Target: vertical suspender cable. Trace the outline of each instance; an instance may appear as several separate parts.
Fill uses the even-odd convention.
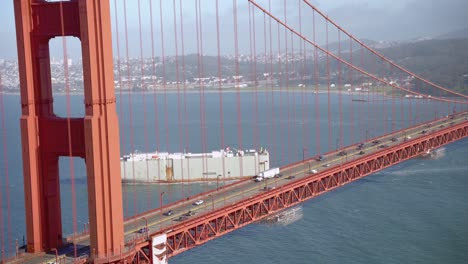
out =
[[[207,172],[209,171],[208,164],[208,153],[207,132],[206,109],[205,83],[203,81],[202,88],[202,103],[201,107],[203,116],[203,127],[202,131],[203,137],[203,143],[204,145],[203,150],[205,158],[205,165]],[[203,31],[202,20],[203,18],[201,10],[202,10],[201,5],[202,1],[200,0],[198,3],[199,24],[200,36],[200,55],[201,75],[204,79],[205,77],[204,52],[203,39]]]
[[[254,99],[255,103],[254,108],[255,106],[254,131],[254,146],[257,151],[259,151],[260,146],[259,145],[259,121],[258,100],[258,81],[257,64],[257,60],[256,33],[255,12],[255,8],[249,3],[249,5],[252,9],[252,19],[253,35],[252,33],[253,39],[253,46],[254,74],[254,78],[255,92]],[[258,156],[256,161],[255,159],[255,164],[258,164]],[[255,176],[259,172],[255,169]],[[254,167],[257,168],[257,166]]]
[[[382,98],[381,102],[383,113],[382,111],[382,116],[381,118],[383,126],[383,134],[386,135],[387,135],[388,131],[387,132],[388,120],[387,115],[388,117],[387,110],[387,88],[385,83],[381,83],[381,91],[378,91],[378,93]],[[385,61],[382,60],[381,63],[381,78],[385,78]]]
[[[258,92],[257,71],[256,48],[255,20],[255,10],[249,1],[248,7],[249,9],[249,30],[250,46],[251,68],[252,76],[250,81],[254,83],[254,94],[252,102],[252,105],[254,113],[253,124],[253,128],[254,148],[259,151],[259,135],[258,130],[259,132],[258,126],[259,122],[258,113]],[[258,173],[258,167],[256,164],[258,164],[258,156],[255,156],[255,168],[254,170],[256,176]]]
[[[219,103],[220,125],[220,133],[221,147],[225,152],[225,144],[224,121],[224,111],[223,102],[222,81],[221,58],[220,34],[219,11],[219,2],[220,1],[216,0],[216,27],[217,49],[217,63],[218,79]],[[226,173],[225,158],[226,154],[222,152],[222,172],[223,172],[222,176],[225,177]],[[249,12],[250,10],[250,4],[249,6]]]
[[[328,118],[328,151],[332,151],[332,133],[331,118],[332,120],[331,113],[331,106],[330,88],[331,84],[330,77],[330,57],[328,53],[329,51],[329,38],[328,21],[326,21],[326,48],[327,52],[326,59],[327,79],[327,94],[328,98],[327,102],[328,102],[327,106]]]
[[[344,136],[343,131],[343,110],[342,89],[342,70],[341,63],[337,61],[338,65],[338,86],[339,106],[339,130],[340,144],[339,149],[343,148],[343,139]],[[341,32],[342,31],[338,30],[338,57],[341,58]]]
[[[63,8],[63,4],[61,1],[60,4],[61,28],[62,34],[63,56],[64,77],[65,83],[66,98],[67,116],[67,132],[70,167],[70,172],[72,195],[72,208],[73,230],[73,237],[74,257],[77,258],[77,246],[75,242],[75,237],[77,233],[77,223],[76,200],[75,178],[74,171],[74,164],[72,144],[71,116],[70,86],[69,85],[69,73],[67,51],[67,41],[65,35],[65,30]]]
[[[270,155],[270,161],[276,161],[279,159],[277,154],[276,147],[277,146],[275,120],[275,96],[273,78],[273,47],[272,26],[272,20],[270,16],[269,21],[269,31],[270,53],[270,57],[269,61],[270,67],[270,78],[272,78],[271,85],[271,119],[270,119],[272,135],[272,142],[273,148],[272,155]],[[271,0],[269,0],[269,12],[271,12]]]
[[[287,154],[288,161],[292,158],[291,147],[291,129],[290,102],[290,98],[289,75],[289,70],[288,43],[288,31],[286,27],[284,29],[285,57],[285,68],[284,72],[285,72],[284,82],[286,94],[285,98],[286,102],[287,113],[287,130],[286,132],[287,138],[284,143],[287,145],[287,149],[286,147],[285,150]],[[287,9],[286,0],[284,0],[284,15],[285,23],[287,23]],[[283,162],[286,162],[286,159],[283,159]],[[284,76],[282,73],[282,77]]]
[[[126,51],[126,59],[127,77],[128,99],[129,124],[130,128],[130,141],[131,153],[133,154],[135,153],[134,140],[133,117],[132,96],[132,89],[133,89],[131,80],[130,67],[129,47],[128,36],[127,10],[126,4],[126,0],[124,0],[124,13],[125,29]],[[133,188],[133,209],[134,215],[138,211],[137,208],[136,190],[136,186],[134,183]],[[135,182],[135,168],[134,159],[132,159],[132,174],[133,182]]]
[[[170,152],[169,139],[168,113],[167,92],[167,88],[166,67],[165,44],[164,36],[163,11],[163,7],[162,0],[159,1],[160,23],[160,29],[161,39],[160,37],[161,45],[162,75],[162,79],[164,94],[164,123],[165,145],[166,151]],[[171,200],[173,196],[169,188],[168,193],[169,200]],[[167,167],[163,169],[166,171],[166,179],[167,177]],[[163,197],[162,195],[159,197]]]
[[[143,42],[141,22],[141,0],[138,0],[138,14],[139,36],[140,59],[141,77],[140,84],[143,91],[142,100],[143,100],[143,104],[144,134],[144,141],[146,157],[145,156],[146,174],[146,179],[147,183],[150,182],[149,161],[147,161],[152,157],[148,157],[149,153],[148,140],[147,115],[146,102],[146,93],[147,89],[146,85],[144,64],[143,51]],[[146,187],[148,195],[147,198],[147,208],[150,209],[150,198],[149,194],[150,192],[150,188],[149,184],[147,184],[147,187]]]
[[[300,47],[299,49],[301,65],[301,73],[300,75],[302,87],[301,101],[302,115],[302,141],[303,151],[307,151],[307,154],[310,150],[308,149],[309,143],[308,145],[309,140],[308,129],[309,124],[307,116],[307,112],[306,107],[308,104],[307,100],[308,96],[306,88],[307,86],[305,83],[306,61],[306,54],[305,43],[301,38],[300,43]],[[301,0],[298,0],[299,24],[299,30],[302,35],[302,17]]]
[[[155,133],[154,135],[156,139],[156,152],[159,153],[160,149],[160,138],[159,125],[159,121],[158,114],[159,116],[157,96],[159,92],[159,88],[157,85],[156,62],[155,61],[155,48],[154,33],[153,10],[153,0],[149,0],[150,23],[151,37],[151,58],[152,70],[153,90],[154,88],[153,95],[153,101],[155,124]],[[157,172],[158,176],[158,182],[162,181],[161,180],[161,159],[160,160],[159,156],[157,160],[158,164]],[[159,183],[157,186],[157,194],[161,193],[161,188]],[[149,199],[151,201],[151,193],[148,193]]]
[[[119,114],[122,120],[124,119],[123,100],[122,88],[123,88],[122,76],[121,63],[120,46],[119,27],[118,10],[117,6],[118,4],[118,0],[114,0],[114,5],[115,16],[116,34],[117,58],[117,70],[118,74],[119,92]],[[119,122],[121,129],[120,133],[121,137],[120,139],[121,151],[122,153],[126,153],[125,135],[124,122]],[[125,188],[123,188],[124,210],[124,219],[128,214],[128,194]],[[125,179],[127,178],[126,171],[126,161],[123,164],[123,178]]]
[[[184,150],[183,152],[184,146],[184,138],[182,120],[181,97],[180,85],[179,64],[178,42],[177,23],[176,0],[173,0],[173,11],[174,33],[175,55],[176,78],[177,98],[178,127],[179,133],[179,151],[183,156]],[[184,181],[183,159],[181,159],[180,163],[181,179],[183,185]],[[181,194],[184,195],[184,190],[185,189],[181,188]],[[173,163],[173,167],[175,166]]]
[[[205,160],[206,159],[205,152],[206,154],[205,145],[204,121],[203,106],[203,102],[204,104],[203,98],[204,82],[202,78],[202,67],[201,56],[203,55],[200,47],[201,39],[200,24],[199,26],[200,20],[199,16],[201,16],[199,6],[199,1],[195,0],[196,18],[196,32],[197,38],[198,68],[199,88],[200,86],[199,97],[199,104],[200,124],[201,146],[203,154],[202,153],[202,158],[203,178],[208,176],[207,173],[208,171]],[[205,183],[204,187],[207,188],[207,186]]]
[[[233,2],[234,34],[235,61],[236,76],[240,76],[239,69],[239,57],[238,59],[239,53],[238,32],[237,1],[238,0],[234,0]],[[242,125],[241,121],[242,119],[240,103],[241,98],[240,95],[240,89],[238,81],[239,81],[237,77],[235,81],[236,82],[237,92],[237,121],[238,127],[237,125],[238,141],[238,149],[241,150],[243,149],[242,140]],[[243,160],[239,158],[240,173],[240,177],[244,177],[243,168]]]
[[[280,163],[283,164],[286,150],[285,149],[285,145],[284,140],[285,142],[284,130],[287,130],[281,124],[283,117],[283,92],[284,78],[282,69],[281,46],[280,35],[281,37],[280,29],[280,25],[281,24],[277,23],[277,27],[278,51],[277,50],[278,56],[277,54],[278,59],[278,63],[279,81],[280,79],[279,86],[279,122],[280,140],[279,140],[281,145],[280,148],[281,156]]]
[[[270,106],[269,92],[266,88],[268,88],[272,79],[271,72],[269,72],[269,70],[268,65],[269,65],[267,45],[267,32],[266,15],[267,14],[263,13],[263,18],[264,40],[264,77],[266,78],[265,83],[265,88],[264,93],[266,98],[265,111],[263,112],[267,114],[263,116],[265,118],[267,123],[266,128],[267,132],[267,146],[271,146],[273,145],[271,128],[271,120],[270,118],[272,113],[271,112],[269,108]],[[270,154],[270,161],[272,160]]]
[[[297,122],[296,115],[296,94],[300,94],[298,90],[297,93],[295,89],[291,91],[292,95],[292,120],[291,125],[292,127],[290,133],[290,139],[292,146],[292,153],[295,155],[300,155],[297,150],[298,150],[297,144],[298,138],[294,131],[295,131],[294,127]],[[291,66],[289,72],[294,74],[294,78],[296,75],[296,71],[294,53],[294,41],[293,37],[294,33],[290,32],[291,42]],[[293,156],[290,156],[289,162],[291,162]],[[290,74],[288,72],[288,79]]]
[[[10,207],[9,182],[9,178],[7,150],[5,117],[4,100],[4,96],[2,82],[2,74],[0,70],[0,100],[1,122],[2,139],[3,149],[3,156],[4,170],[3,172],[5,176],[5,185],[7,201],[7,206],[8,210],[7,215],[8,219],[7,226],[7,239],[8,247],[11,247],[10,238],[9,240],[11,230],[10,221],[11,217],[10,216]],[[5,238],[4,219],[3,210],[0,210],[0,226],[1,242],[0,240],[1,246],[1,260],[3,260],[7,254],[5,254]],[[3,209],[3,192],[1,187],[0,190],[0,205]],[[10,252],[11,248],[8,248],[6,252]],[[0,186],[2,185],[0,181]]]
[[[315,113],[316,113],[315,117],[316,125],[315,123],[316,129],[316,142],[317,154],[321,154],[321,140],[320,121],[320,117],[319,96],[319,79],[318,58],[318,49],[316,46],[314,49],[314,69],[315,91]],[[313,40],[315,44],[316,38],[316,29],[315,10],[313,10]]]
[[[354,144],[355,140],[355,133],[354,114],[354,106],[352,102],[350,104],[350,121],[351,125],[350,130],[350,137],[351,139],[350,144]],[[354,82],[353,77],[353,70],[349,67],[347,67],[348,71],[348,80],[351,88],[351,94],[355,93],[354,92],[352,88],[353,82]],[[349,45],[350,53],[350,64],[353,64],[353,42],[351,38],[350,39]]]
[[[184,153],[189,148],[188,129],[188,125],[187,127],[188,122],[187,101],[187,88],[186,86],[187,82],[186,71],[185,52],[184,37],[183,14],[183,0],[179,0],[180,22],[181,46],[182,68],[182,75],[184,94],[183,98],[184,110],[184,130],[185,134],[184,147]],[[190,196],[190,188],[191,184],[189,182],[188,186],[188,191],[185,192],[185,196]],[[191,170],[187,169],[187,181],[190,182],[190,171]],[[186,159],[187,163],[186,165],[189,169],[189,159]]]
[[[363,106],[361,109],[360,118],[361,122],[361,126],[365,124],[366,130],[364,135],[364,132],[362,136],[367,142],[368,133],[370,129],[371,120],[370,119],[371,107],[370,98],[370,94],[369,89],[367,89],[366,93],[366,106],[367,110],[365,115],[364,108]],[[364,50],[364,47],[361,45],[360,53],[361,67],[363,70],[365,66]],[[361,91],[363,91],[364,87],[363,88],[364,79],[364,75],[361,73],[360,83]],[[365,140],[361,140],[362,143]],[[365,116],[367,118],[364,118],[364,114]]]

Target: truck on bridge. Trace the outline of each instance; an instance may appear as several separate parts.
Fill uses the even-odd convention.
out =
[[[277,166],[276,168],[271,168],[271,169],[260,172],[255,178],[255,181],[258,182],[263,181],[265,179],[272,178],[276,175],[280,174],[280,170]]]

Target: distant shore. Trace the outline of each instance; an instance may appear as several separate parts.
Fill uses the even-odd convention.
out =
[[[221,90],[217,89],[206,89],[202,90],[188,89],[187,90],[181,89],[179,90],[175,89],[143,91],[116,91],[115,94],[117,95],[124,94],[122,95],[131,94],[171,94],[184,93],[188,94],[199,93],[235,93],[239,92],[243,93],[262,92],[262,93],[269,92],[290,92],[299,93],[318,94],[331,93],[336,94],[340,93],[350,95],[361,95],[376,94],[380,94],[383,92],[376,92],[368,91],[370,92],[354,91],[340,91],[336,89],[330,90],[331,91],[325,90],[306,89],[300,88],[279,88],[277,87],[273,88],[263,87],[258,89],[252,88],[243,88],[239,90],[235,88],[231,89],[230,88]],[[20,92],[5,92],[4,90],[3,94],[8,95],[20,95]],[[69,95],[81,95],[85,94],[81,91],[79,92],[70,92]],[[66,92],[56,92],[55,95],[66,95]]]

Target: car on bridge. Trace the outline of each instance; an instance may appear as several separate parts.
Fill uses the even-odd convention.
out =
[[[170,211],[166,211],[166,212],[162,214],[165,216],[169,216],[173,214],[173,211],[172,210],[168,210]]]
[[[327,164],[323,165],[323,167],[330,167],[332,165],[330,164]]]
[[[312,169],[311,171],[310,169],[310,173],[315,174],[319,173],[318,172],[316,169]]]
[[[344,156],[347,155],[347,152],[345,151],[341,151],[336,155],[340,156]]]
[[[197,206],[203,204],[204,202],[204,200],[200,200],[202,199],[196,201],[192,204]]]
[[[150,230],[146,227],[141,227],[143,228],[140,228],[137,232],[141,234],[144,233],[146,233]]]
[[[273,186],[266,186],[262,189],[265,191],[267,191],[275,189],[275,187]]]
[[[316,160],[316,161],[320,161],[319,162],[324,160],[324,157],[323,156],[319,156]]]
[[[382,142],[379,140],[375,140],[371,142],[375,145],[376,145]]]
[[[259,176],[255,176],[254,181],[256,182],[260,182],[264,180],[264,178]]]
[[[391,139],[392,142],[397,142],[398,140],[398,138],[394,137],[392,138]]]
[[[184,215],[181,216],[175,219],[172,220],[176,221],[183,221],[188,219],[188,217]]]
[[[361,150],[359,153],[359,155],[364,155],[365,153],[365,151]]]
[[[280,173],[279,173],[277,174],[275,174],[274,178],[280,178],[284,175]]]
[[[183,215],[185,216],[189,217],[187,216],[191,216],[195,215],[195,212],[190,210],[188,212]]]
[[[293,175],[289,176],[285,179],[287,179],[292,180],[290,179],[295,179],[295,176]]]

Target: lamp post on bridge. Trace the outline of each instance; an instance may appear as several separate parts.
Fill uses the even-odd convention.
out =
[[[143,220],[145,220],[145,231],[147,238],[149,236],[148,221],[146,217],[142,217]]]
[[[214,211],[214,198],[212,194],[207,195],[211,198],[212,206],[212,211]]]
[[[223,175],[219,174],[217,176],[217,191],[219,191],[219,178]]]
[[[305,152],[309,149],[304,147],[302,151],[302,160],[304,163],[305,159]]]

